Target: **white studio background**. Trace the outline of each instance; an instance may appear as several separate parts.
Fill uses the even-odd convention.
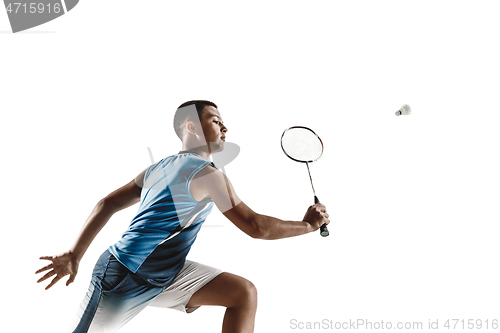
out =
[[[496,1],[259,1],[245,3],[224,1],[139,2],[123,1],[82,1],[67,15],[29,31],[12,35],[6,14],[0,14],[0,93],[2,164],[2,283],[5,309],[2,325],[23,332],[62,332],[86,292],[94,263],[102,252],[120,237],[138,206],[116,213],[86,253],[75,282],[67,288],[62,281],[46,292],[33,273],[44,264],[38,257],[67,251],[98,200],[132,179],[150,164],[149,146],[156,161],[181,149],[170,124],[177,105],[194,98],[215,101],[229,130],[227,139],[242,147],[239,157],[225,169],[240,196],[255,212],[299,221],[313,200],[306,167],[285,157],[278,142],[284,129],[293,125],[311,126],[325,142],[324,157],[310,166],[318,198],[327,205],[331,218],[330,237],[322,238],[317,234],[276,241],[252,240],[215,211],[206,222],[189,258],[247,277],[257,286],[260,300],[255,332],[294,332],[291,321],[354,320],[405,322],[452,319],[499,319],[499,215],[499,91],[498,6]],[[190,315],[152,308],[141,313],[121,332],[219,332],[223,314],[222,308],[203,308]],[[412,115],[397,117],[393,114],[406,102],[412,107]]]

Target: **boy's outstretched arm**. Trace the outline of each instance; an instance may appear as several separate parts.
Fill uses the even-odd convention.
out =
[[[205,195],[211,197],[221,212],[234,224],[241,230],[253,238],[268,239],[278,239],[300,235],[312,232],[318,229],[324,224],[329,224],[329,216],[323,204],[316,204],[309,207],[301,221],[285,221],[277,218],[256,213],[245,204],[237,195],[232,185],[229,180],[223,173],[212,167],[208,166],[200,172],[198,177],[191,184],[190,192],[196,200],[200,199]]]
[[[39,259],[46,260],[51,260],[50,264],[36,271],[36,274],[49,270],[46,274],[36,282],[39,283],[55,275],[51,282],[45,289],[49,289],[62,278],[67,275],[70,276],[66,284],[67,286],[74,281],[78,270],[79,263],[88,248],[96,236],[109,220],[113,214],[140,201],[141,188],[145,170],[132,181],[108,195],[99,201],[86,221],[75,242],[71,248],[67,252],[54,256],[43,256]]]

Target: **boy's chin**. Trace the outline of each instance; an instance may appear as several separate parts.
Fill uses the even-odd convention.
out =
[[[215,153],[220,152],[224,150],[224,142],[216,143],[211,141],[210,146],[211,153]]]

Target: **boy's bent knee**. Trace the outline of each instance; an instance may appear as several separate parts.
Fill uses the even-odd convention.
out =
[[[242,280],[239,284],[237,289],[234,293],[234,303],[236,307],[247,306],[249,305],[256,306],[257,300],[257,290],[255,286],[252,282],[242,278]]]

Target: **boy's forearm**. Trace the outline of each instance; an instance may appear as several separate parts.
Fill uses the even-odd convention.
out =
[[[116,211],[106,204],[104,200],[99,201],[86,221],[75,242],[70,250],[76,257],[79,261],[81,259],[92,242],[96,236],[109,220]]]
[[[259,231],[259,235],[257,238],[270,240],[291,237],[305,234],[311,232],[313,230],[310,224],[304,221],[284,221],[270,216],[262,215],[258,215],[257,218],[256,225],[258,225]]]

